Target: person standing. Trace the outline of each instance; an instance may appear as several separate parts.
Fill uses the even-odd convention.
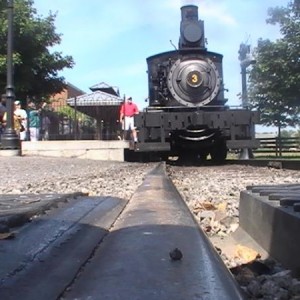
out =
[[[28,103],[29,112],[28,110],[29,127],[30,141],[37,141],[39,140],[40,126],[40,111],[36,109],[36,105],[32,101]]]
[[[20,135],[21,131],[23,131],[22,125],[21,118],[20,116],[16,114],[16,105],[14,101],[13,107],[14,111],[13,118],[13,128],[20,139]],[[4,128],[7,124],[7,111],[6,111],[3,116],[2,123],[4,126]]]
[[[121,106],[120,111],[120,122],[122,125],[122,129],[125,131],[131,131],[131,136],[134,142],[137,142],[137,135],[136,128],[134,124],[134,116],[138,114],[139,112],[138,108],[136,104],[132,102],[132,97],[128,97],[125,101]]]
[[[41,122],[41,139],[44,140],[49,140],[49,134],[50,120],[48,116],[44,113],[43,115],[42,113]]]
[[[4,131],[4,124],[5,126],[3,119],[4,115],[6,111],[6,95],[4,94],[2,94],[0,104],[0,139],[1,141],[1,137]]]
[[[25,110],[21,108],[21,102],[18,100],[16,100],[15,103],[15,109],[14,113],[18,118],[19,122],[21,123],[19,136],[21,141],[22,141],[26,140],[27,126],[27,122],[28,122],[27,118],[27,114]]]

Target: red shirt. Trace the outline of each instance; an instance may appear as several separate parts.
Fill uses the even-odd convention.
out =
[[[120,114],[122,114],[127,117],[131,117],[138,113],[139,112],[138,109],[137,105],[131,102],[126,102],[122,104],[120,110]]]

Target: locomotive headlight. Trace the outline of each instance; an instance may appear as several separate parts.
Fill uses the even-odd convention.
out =
[[[202,31],[200,27],[198,22],[187,22],[189,23],[184,26],[183,25],[182,34],[186,40],[187,41],[191,43],[194,43],[200,40],[202,36]]]
[[[202,83],[203,80],[201,75],[199,71],[195,70],[190,72],[189,72],[186,79],[187,79],[187,84],[192,87],[199,87]]]

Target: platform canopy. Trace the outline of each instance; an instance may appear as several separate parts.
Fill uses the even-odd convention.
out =
[[[90,88],[93,92],[86,94],[80,96],[67,99],[67,104],[77,110],[98,120],[102,120],[108,122],[114,121],[118,119],[119,111],[121,103],[122,105],[123,99],[119,95],[118,89],[110,86],[103,82],[102,83],[95,85]]]

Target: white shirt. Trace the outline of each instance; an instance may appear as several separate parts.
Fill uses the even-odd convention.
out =
[[[27,114],[25,110],[23,109],[16,109],[14,112],[14,114],[21,117],[22,119],[22,121],[21,122],[25,129],[27,129]]]

